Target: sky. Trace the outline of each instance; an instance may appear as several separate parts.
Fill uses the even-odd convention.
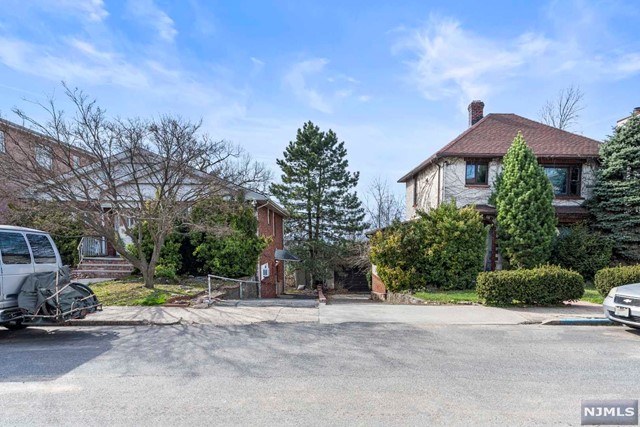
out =
[[[484,100],[486,113],[514,113],[537,120],[543,104],[569,85],[579,86],[585,95],[583,112],[572,131],[603,141],[616,121],[640,106],[640,2],[630,1],[377,1],[299,0],[295,1],[137,0],[0,0],[0,116],[16,121],[11,108],[18,107],[40,121],[47,118],[35,102],[43,102],[53,95],[65,109],[60,82],[83,89],[112,115],[152,117],[167,113],[202,121],[203,132],[241,145],[256,159],[269,165],[278,180],[281,172],[275,163],[303,123],[310,120],[324,130],[333,129],[347,147],[350,169],[361,173],[359,194],[365,193],[373,179],[387,180],[398,196],[405,190],[395,181],[467,128],[467,106],[472,99]]]

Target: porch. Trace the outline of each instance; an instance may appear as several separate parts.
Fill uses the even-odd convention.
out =
[[[133,273],[134,267],[125,259],[120,256],[104,237],[92,236],[83,236],[77,248],[79,256],[79,262],[77,268],[72,271],[75,278],[119,278],[129,276]]]

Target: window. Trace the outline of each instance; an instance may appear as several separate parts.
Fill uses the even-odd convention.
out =
[[[32,234],[27,234],[27,239],[31,248],[34,260],[36,264],[43,264],[56,263],[56,257],[55,252],[49,240],[46,235]]]
[[[2,153],[6,152],[5,136],[5,132],[0,130],[0,153]]]
[[[581,178],[581,166],[543,166],[547,177],[548,177],[551,182],[555,196],[580,196]]]
[[[36,149],[36,160],[39,165],[47,169],[52,169],[53,165],[52,154],[49,148],[41,146],[37,146]]]
[[[488,185],[488,161],[476,160],[469,160],[466,162],[465,185]]]
[[[76,155],[73,155],[72,158],[72,164],[74,168],[79,168],[80,166],[80,157]]]
[[[0,253],[2,257],[3,264],[31,264],[31,258],[28,247],[23,235],[19,233],[5,232],[0,232]]]

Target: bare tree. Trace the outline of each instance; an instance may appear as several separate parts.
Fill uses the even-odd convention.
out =
[[[18,189],[21,198],[33,204],[34,199],[40,206],[53,205],[58,210],[80,218],[90,232],[102,237],[122,256],[142,273],[146,287],[153,288],[154,273],[166,238],[179,224],[187,220],[189,209],[200,199],[215,196],[232,196],[244,192],[244,187],[263,188],[271,173],[263,166],[252,161],[236,146],[224,141],[215,141],[199,132],[200,125],[179,117],[163,116],[153,120],[108,118],[105,111],[78,89],[71,90],[65,85],[65,93],[75,110],[70,118],[59,110],[53,100],[41,105],[48,112],[49,122],[38,122],[19,109],[13,110],[36,136],[30,141],[15,141],[0,160],[0,166],[11,183],[7,188]],[[148,259],[143,248],[143,223],[153,242],[153,253]]]
[[[368,222],[372,228],[376,229],[385,227],[391,224],[395,221],[401,220],[404,214],[404,204],[401,198],[392,193],[387,182],[382,180],[380,177],[376,177],[369,187],[368,193],[365,197],[365,207],[368,218]]]
[[[542,122],[548,125],[561,129],[566,130],[575,125],[579,117],[579,113],[584,109],[584,94],[578,86],[571,86],[560,91],[555,98],[547,101],[540,111],[539,115]]]

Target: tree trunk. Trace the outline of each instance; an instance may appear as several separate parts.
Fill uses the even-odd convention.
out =
[[[150,289],[154,289],[154,274],[147,269],[142,269],[141,272],[143,276],[144,283],[144,287]]]

